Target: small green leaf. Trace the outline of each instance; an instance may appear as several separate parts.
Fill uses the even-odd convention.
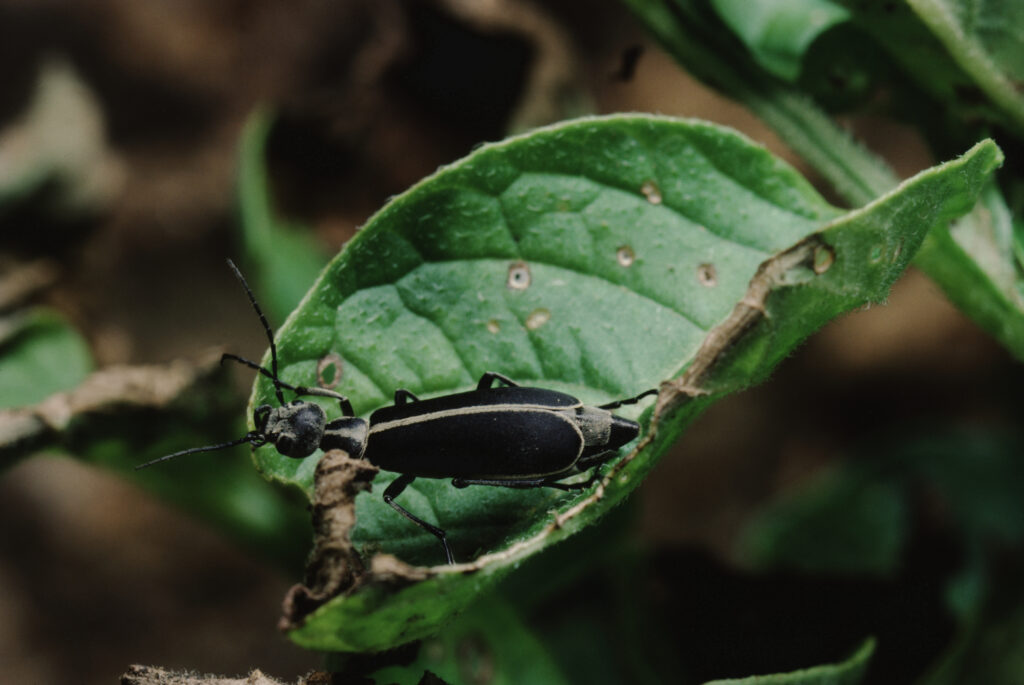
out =
[[[296,642],[317,649],[377,650],[424,636],[526,558],[594,521],[634,489],[678,434],[713,399],[763,379],[802,339],[833,317],[867,301],[882,301],[931,226],[967,210],[1002,156],[993,142],[981,143],[960,159],[924,172],[870,205],[845,214],[826,204],[796,172],[736,133],[706,123],[649,116],[614,116],[569,122],[482,148],[415,186],[382,209],[333,261],[277,334],[282,379],[293,384],[315,385],[325,362],[340,370],[339,390],[362,416],[390,403],[395,387],[428,396],[469,389],[485,371],[499,371],[525,384],[568,391],[590,404],[628,396],[667,380],[655,411],[640,416],[646,434],[610,470],[596,490],[570,494],[477,487],[459,491],[443,481],[420,479],[402,495],[403,506],[449,533],[459,565],[417,570],[388,561],[389,584],[370,583],[317,609],[291,636]],[[396,475],[381,472],[371,493],[359,495],[353,540],[367,554],[384,551],[421,565],[442,561],[437,540],[394,513],[378,495]],[[290,461],[268,445],[255,451],[256,464],[268,477],[309,490],[318,456]],[[258,379],[250,406],[275,402],[272,383]],[[340,409],[324,403],[333,417]]]
[[[990,543],[1012,546],[1024,543],[1024,459],[1024,440],[998,433],[959,429],[955,430],[932,430],[929,435],[891,448],[887,460],[901,464],[920,478],[926,479],[929,485],[942,500],[946,514],[966,537],[968,546]]]
[[[415,685],[427,670],[449,683],[463,683],[486,682],[490,685],[514,685],[520,683],[542,683],[546,685],[559,685],[569,682],[551,659],[544,645],[538,641],[509,604],[495,597],[489,597],[474,605],[472,609],[453,622],[435,637],[424,642],[415,661],[407,666],[382,669],[370,675],[376,683],[386,684]]]
[[[952,58],[973,78],[974,82],[1012,121],[1018,135],[1024,134],[1024,99],[1021,76],[1024,71],[1024,3],[1014,0],[907,0],[910,6],[945,46]]]
[[[261,301],[274,320],[281,321],[293,310],[327,261],[326,251],[317,242],[308,228],[289,223],[279,218],[275,209],[266,162],[266,142],[274,119],[268,110],[258,109],[250,117],[244,129],[239,151],[239,167],[238,190],[239,213],[247,258],[257,269],[256,285]]]
[[[898,484],[877,480],[851,467],[833,472],[802,488],[800,492],[768,508],[757,516],[745,530],[740,545],[744,557],[759,568],[786,569],[815,573],[886,575],[895,570],[900,561],[907,527],[907,512],[903,494]]]
[[[1013,224],[1013,250],[1016,261],[1016,273],[1017,271],[1016,286],[1018,291],[1023,298],[1024,296],[1024,219],[1014,219]]]
[[[974,131],[981,122],[1003,122],[1007,117],[984,99],[971,75],[962,69],[943,44],[907,3],[879,3],[856,0],[836,0],[851,12],[851,25],[857,27],[864,37],[870,37],[874,54],[885,62],[883,77],[887,82],[889,107],[901,119],[916,118],[920,131],[943,151],[948,144],[961,145],[962,141],[976,139]],[[860,62],[872,59],[871,55],[855,49],[851,51]],[[940,104],[943,109],[941,118],[937,116],[936,109]]]
[[[1024,359],[1024,274],[1015,263],[1013,225],[1011,215],[994,181],[987,187],[975,209],[950,227],[938,226],[931,232],[914,262],[940,286],[952,302],[1000,341],[1019,359]]]
[[[710,8],[707,0],[623,0],[676,60],[692,74],[714,88],[739,101],[777,131],[783,141],[809,163],[852,205],[863,205],[897,184],[898,179],[887,165],[867,151],[829,117],[807,94],[767,72],[752,59],[741,43]]]
[[[743,678],[710,681],[704,685],[855,685],[862,682],[875,649],[875,640],[869,637],[849,658],[840,663],[817,666],[788,673],[754,676]]]
[[[24,314],[12,315],[0,321],[0,409],[32,405],[55,393],[72,388],[82,381],[92,369],[92,357],[86,341],[56,313],[46,310],[37,310]]]
[[[968,619],[963,622],[960,632],[940,662],[922,682],[931,685],[957,685],[961,683],[1018,683],[1024,681],[1024,658],[1020,646],[1024,640],[1024,586],[1020,580],[1024,575],[1019,549],[1012,554],[1000,555],[998,576],[983,605],[977,608]]]
[[[666,48],[691,73],[749,107],[834,186],[837,193],[852,204],[861,204],[897,185],[897,178],[884,162],[856,142],[807,96],[783,83],[754,63],[706,6],[708,0],[623,0],[645,23]],[[949,298],[969,316],[1019,358],[1024,360],[1024,277],[1019,269],[1009,285],[1006,276],[1013,257],[998,237],[1005,207],[994,188],[985,193],[985,202],[962,220],[952,234],[947,226],[937,226],[918,255],[916,264],[940,285]],[[949,60],[942,47],[902,4],[862,4],[846,0],[859,25],[876,37],[914,78],[917,85],[947,105],[960,100],[973,83]],[[971,130],[962,123],[959,128],[942,127],[936,139],[971,139]],[[926,133],[936,126],[933,106],[921,126]],[[978,119],[980,113],[974,104],[961,113],[961,119]]]
[[[848,20],[851,14],[842,7],[828,0],[711,0],[711,4],[722,19],[741,39],[761,66],[778,77],[791,82],[796,81],[802,71],[804,55],[811,43],[831,28]]]

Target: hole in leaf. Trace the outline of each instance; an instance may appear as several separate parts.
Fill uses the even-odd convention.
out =
[[[628,245],[624,245],[617,248],[616,257],[619,264],[624,267],[629,267],[635,262],[635,254],[632,248]]]
[[[343,362],[339,355],[335,353],[329,353],[319,360],[317,366],[317,380],[318,384],[321,388],[332,389],[338,385],[342,376]]]
[[[699,283],[706,287],[715,287],[717,284],[717,272],[713,264],[705,263],[698,266],[697,271],[697,278]]]
[[[514,290],[525,290],[531,284],[531,276],[529,268],[525,262],[514,262],[509,267],[507,282],[507,287]]]

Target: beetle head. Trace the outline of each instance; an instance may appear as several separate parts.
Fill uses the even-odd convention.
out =
[[[283,455],[293,458],[305,458],[312,454],[319,446],[324,433],[326,418],[324,410],[317,404],[295,400],[276,408],[269,405],[262,405],[255,410],[253,417],[257,431]]]
[[[264,404],[256,408],[253,414],[254,430],[239,438],[227,442],[182,450],[139,465],[134,468],[139,469],[187,454],[215,451],[243,444],[259,447],[270,441],[282,455],[294,458],[303,458],[309,456],[319,447],[324,435],[326,419],[323,409],[318,405],[297,400],[285,404],[283,390],[288,389],[300,394],[328,396],[343,401],[343,411],[349,401],[337,393],[293,386],[281,381],[278,375],[278,359],[273,332],[245,279],[231,260],[227,263],[243,287],[263,327],[269,341],[271,361],[269,369],[242,357],[228,353],[223,354],[221,361],[232,360],[254,369],[273,381],[275,395],[280,406]]]

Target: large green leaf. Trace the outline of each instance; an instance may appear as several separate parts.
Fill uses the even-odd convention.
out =
[[[277,335],[282,378],[289,383],[312,385],[332,378],[362,416],[389,403],[395,387],[428,396],[469,389],[484,371],[498,371],[526,384],[568,391],[590,404],[628,396],[667,379],[655,409],[640,416],[646,432],[593,490],[571,494],[478,487],[459,491],[443,481],[418,480],[401,498],[411,512],[447,529],[459,565],[417,569],[380,554],[357,592],[324,605],[290,634],[298,643],[319,649],[377,650],[426,635],[519,562],[593,521],[633,490],[679,433],[715,397],[758,381],[805,336],[836,315],[869,301],[882,301],[930,227],[967,210],[1002,154],[988,141],[958,160],[921,174],[869,206],[845,214],[825,203],[797,173],[736,133],[705,123],[648,116],[616,116],[579,120],[485,147],[415,186],[383,208],[329,265]],[[437,564],[443,559],[437,540],[394,513],[376,494],[365,493],[356,499],[357,523],[351,537],[366,555],[384,551],[416,564]],[[267,446],[255,451],[256,464],[268,476],[310,492],[317,456],[291,461]],[[271,383],[260,378],[250,404],[276,403]],[[378,494],[396,475],[382,472],[373,485]]]

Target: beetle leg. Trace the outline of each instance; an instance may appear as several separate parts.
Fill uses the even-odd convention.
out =
[[[551,487],[565,491],[584,490],[590,488],[601,476],[599,468],[601,464],[596,464],[587,480],[573,483],[560,483],[557,479],[567,477],[558,475],[550,477],[538,487]]]
[[[567,490],[586,489],[590,487],[602,477],[600,470],[601,463],[597,463],[594,467],[589,478],[585,481],[571,484],[563,484]]]
[[[350,417],[355,416],[350,400],[346,396],[329,389],[316,387],[296,386],[291,388],[296,394],[296,396],[316,396],[325,397],[338,400],[343,416]],[[290,387],[283,384],[282,382],[282,387]]]
[[[353,408],[349,399],[347,398],[340,398],[339,402],[343,417],[354,417],[355,415]]]
[[[492,388],[495,381],[499,381],[509,387],[518,387],[518,384],[506,376],[496,372],[485,372],[481,377],[477,387],[478,390],[484,390]]]
[[[656,388],[647,390],[631,398],[617,401],[602,405],[599,405],[599,408],[607,410],[615,409],[624,405],[633,404],[648,396],[657,394],[660,391]]]
[[[408,390],[403,388],[395,389],[394,398],[394,405],[403,405],[411,401],[416,402],[421,400],[414,394]]]
[[[393,500],[403,492],[405,488],[415,480],[415,476],[403,474],[390,483],[383,493],[384,501],[403,516],[438,538],[442,544],[449,564],[454,564],[453,556],[448,543],[445,531],[438,527],[432,525],[414,515]]]

